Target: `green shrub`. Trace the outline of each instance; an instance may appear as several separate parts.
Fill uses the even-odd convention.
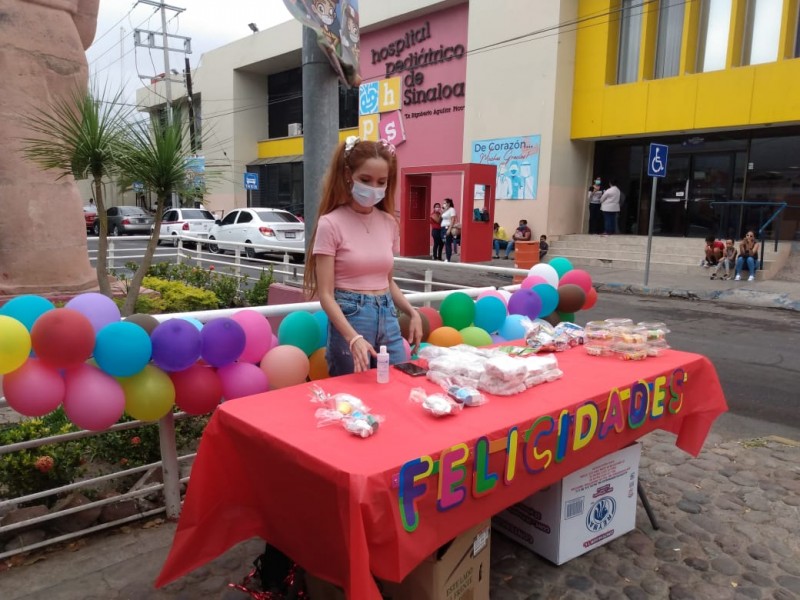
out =
[[[222,307],[227,308],[239,307],[244,305],[244,299],[240,287],[240,279],[234,275],[230,275],[212,272],[208,287],[218,298]]]
[[[247,306],[263,306],[268,304],[269,287],[274,281],[273,269],[271,264],[268,269],[262,269],[258,279],[251,287],[244,292],[245,300]]]
[[[144,286],[160,293],[164,304],[164,312],[185,312],[218,309],[220,305],[219,299],[213,292],[187,285],[179,281],[166,281],[153,277],[145,277],[143,281]]]
[[[36,448],[0,455],[0,497],[14,498],[62,486],[74,482],[83,472],[82,440],[76,440],[47,445]],[[28,419],[0,428],[0,446],[6,445],[63,434],[79,430],[66,417],[61,408],[41,418]]]

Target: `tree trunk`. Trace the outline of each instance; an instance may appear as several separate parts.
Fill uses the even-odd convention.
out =
[[[143,280],[151,265],[154,254],[156,250],[160,232],[160,227],[163,216],[165,201],[170,192],[158,193],[156,214],[153,229],[142,261],[132,278],[129,285],[128,293],[121,311],[123,317],[127,317],[134,313]]]
[[[108,277],[107,260],[108,245],[107,234],[107,218],[102,189],[102,176],[93,175],[93,179],[97,212],[97,222],[99,223],[98,250],[96,266],[97,276],[100,293],[112,298],[112,292]]]

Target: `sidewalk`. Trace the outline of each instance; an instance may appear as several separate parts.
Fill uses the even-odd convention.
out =
[[[656,431],[645,437],[640,475],[661,527],[655,532],[640,505],[637,511],[637,528],[632,532],[558,568],[496,533],[492,541],[491,594],[492,600],[521,600],[526,598],[691,599],[800,598],[800,443],[778,438],[727,440],[713,432],[697,460],[675,448],[673,435]],[[158,520],[87,538],[67,547],[27,556],[22,564],[0,569],[0,597],[4,600],[34,600],[243,599],[248,597],[226,585],[241,580],[264,545],[256,539],[239,545],[213,562],[159,591],[151,587],[168,552],[175,526]]]

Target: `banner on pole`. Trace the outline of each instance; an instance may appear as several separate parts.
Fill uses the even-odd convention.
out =
[[[315,31],[318,44],[326,54],[339,79],[347,86],[357,87],[361,82],[359,61],[360,49],[360,35],[358,5],[358,0],[284,0],[285,6],[296,20]]]

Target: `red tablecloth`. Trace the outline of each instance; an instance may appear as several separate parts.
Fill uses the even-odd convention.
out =
[[[674,351],[640,362],[588,357],[580,348],[556,355],[565,377],[510,397],[490,396],[490,403],[438,420],[408,401],[409,390],[418,386],[439,390],[423,378],[412,378],[393,369],[390,385],[376,385],[374,371],[319,382],[327,392],[348,392],[361,398],[386,419],[375,436],[363,440],[350,435],[337,425],[317,429],[307,386],[299,386],[225,403],[216,410],[202,438],[173,545],[156,585],[160,587],[217,557],[238,542],[258,536],[275,545],[313,574],[342,586],[350,599],[379,599],[373,576],[398,582],[433,551],[468,528],[572,472],[658,428],[677,433],[676,445],[697,456],[714,419],[727,409],[715,368],[704,356]]]

